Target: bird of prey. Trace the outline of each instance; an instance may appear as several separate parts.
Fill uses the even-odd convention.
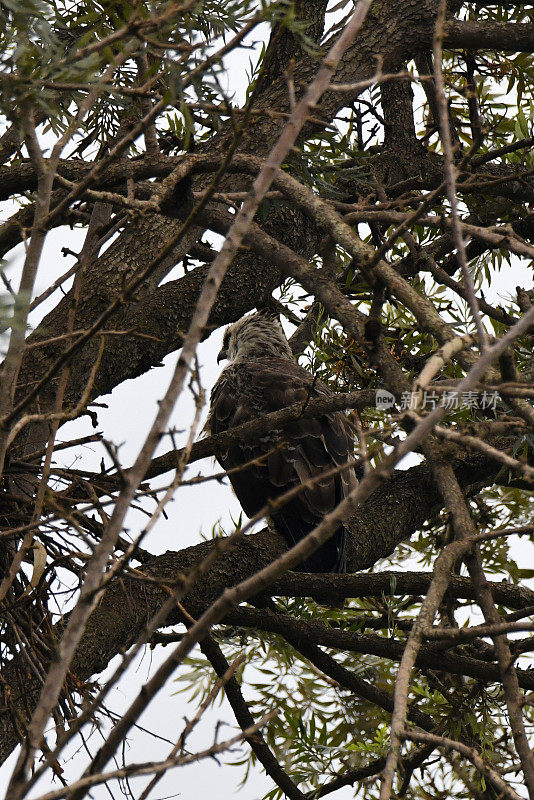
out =
[[[316,397],[330,398],[333,393],[327,386],[296,363],[277,316],[269,309],[243,317],[226,329],[218,362],[225,358],[230,361],[221,374],[212,391],[208,427],[213,435],[298,402],[303,404]],[[228,473],[232,486],[246,514],[251,518],[269,501],[274,501],[288,490],[351,461],[354,456],[354,441],[345,414],[331,411],[318,416],[298,419],[281,430],[272,430],[255,440],[233,444],[220,450],[216,458]],[[270,511],[273,526],[291,547],[309,533],[357,484],[354,468],[349,467],[313,481],[280,507]],[[307,572],[346,572],[346,530],[341,527],[299,567]]]

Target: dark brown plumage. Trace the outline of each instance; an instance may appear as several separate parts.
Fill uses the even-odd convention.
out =
[[[332,396],[331,390],[295,363],[279,322],[270,312],[260,312],[241,319],[227,329],[220,358],[229,358],[231,362],[223,371],[212,391],[209,425],[211,433],[215,434],[297,402],[306,403],[309,397]],[[283,430],[274,430],[254,441],[236,444],[218,453],[217,457],[224,469],[231,470],[254,459],[260,462],[230,474],[230,481],[246,515],[253,516],[270,500],[274,500],[289,489],[307,481],[312,477],[342,465],[353,458],[353,438],[344,415],[338,411],[313,418],[302,418],[292,423]],[[357,483],[354,469],[350,468],[316,481],[270,515],[274,526],[291,545],[303,538],[340,502]],[[345,530],[341,525],[334,535],[302,564],[301,569],[317,572],[342,572],[346,571]]]

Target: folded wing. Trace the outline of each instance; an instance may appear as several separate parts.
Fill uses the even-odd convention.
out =
[[[337,469],[353,459],[353,437],[344,415],[338,411],[314,417],[298,419],[282,430],[273,430],[253,441],[239,443],[220,451],[217,458],[229,475],[234,490],[246,514],[251,517],[270,501],[275,503],[270,515],[275,527],[291,545],[303,538],[340,502],[357,483],[353,467],[341,471]],[[331,390],[298,365],[284,358],[277,359],[269,358],[231,365],[224,370],[214,388],[211,402],[210,427],[212,433],[219,433],[299,401],[303,405],[311,398],[332,396]],[[301,569],[317,572],[344,572],[346,568],[346,531],[341,525],[331,538],[303,563]],[[299,485],[304,485],[302,491],[281,506],[275,502],[282,494]]]

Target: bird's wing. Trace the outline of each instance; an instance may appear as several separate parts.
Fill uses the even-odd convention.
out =
[[[282,430],[274,430],[252,441],[242,442],[221,450],[217,458],[227,470],[238,470],[229,475],[235,493],[248,516],[255,514],[267,503],[292,488],[352,460],[354,450],[353,437],[344,414],[332,411],[313,418],[296,419]],[[210,424],[212,434],[220,432],[297,402],[304,404],[311,398],[332,396],[332,391],[302,368],[286,359],[260,359],[244,364],[234,364],[223,372],[212,393]],[[297,542],[306,535],[337,505],[356,483],[354,469],[350,469],[317,478],[296,496],[279,508],[272,508],[271,516],[277,528],[289,542]],[[338,533],[309,559],[308,568],[327,572],[339,564],[344,542],[344,531]],[[244,464],[250,464],[241,470],[237,469]]]

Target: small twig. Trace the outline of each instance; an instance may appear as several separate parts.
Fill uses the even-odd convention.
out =
[[[447,6],[447,0],[440,0],[434,35],[434,72],[437,102],[439,111],[440,132],[444,153],[444,167],[447,193],[451,208],[453,235],[457,250],[457,256],[462,272],[472,316],[474,320],[482,352],[488,347],[488,339],[481,318],[472,278],[468,268],[465,251],[465,245],[459,223],[458,205],[456,191],[456,177],[449,123],[449,115],[442,73],[442,45],[445,32],[445,26]]]
[[[495,787],[502,797],[508,800],[521,800],[520,796],[507,784],[503,780],[496,770],[489,766],[475,749],[457,741],[452,740],[446,737],[439,736],[434,734],[405,730],[399,733],[401,739],[427,744],[433,744],[439,748],[445,748],[455,750],[469,760],[488,780]]]

